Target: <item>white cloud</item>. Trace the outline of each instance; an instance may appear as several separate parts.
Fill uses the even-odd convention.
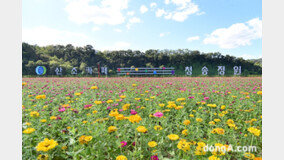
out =
[[[165,10],[163,9],[158,9],[155,14],[156,14],[156,17],[160,17],[164,15],[165,14],[166,14]]]
[[[168,1],[170,0],[165,0],[165,4],[169,5],[171,4],[177,7],[173,10],[169,10],[165,11],[164,9],[158,9],[156,12],[156,16],[159,17],[164,16],[165,19],[169,19],[174,20],[180,22],[181,22],[185,21],[188,17],[188,16],[192,14],[199,13],[199,9],[198,5],[194,3],[190,0],[174,0]]]
[[[254,19],[247,21],[249,22],[241,23],[237,23],[232,25],[228,28],[223,28],[217,29],[214,31],[203,40],[204,44],[213,44],[217,45],[221,48],[228,49],[236,48],[242,46],[251,45],[251,41],[256,39],[260,39],[262,36],[262,21],[258,18],[254,18]]]
[[[122,30],[117,28],[113,30],[116,32],[122,32]]]
[[[89,23],[91,22],[95,24],[101,25],[106,24],[113,25],[122,24],[125,20],[125,18],[122,12],[124,10],[128,8],[128,1],[130,0],[102,0],[99,2],[92,0],[66,0],[67,4],[65,8],[65,10],[68,14],[68,18],[72,21],[79,24]]]
[[[165,0],[165,4],[169,4],[170,2],[170,0]]]
[[[140,8],[140,12],[143,14],[147,12],[148,10],[148,8],[144,5],[143,4]]]
[[[151,8],[155,8],[157,5],[158,4],[154,2],[153,1],[150,5]]]
[[[132,16],[136,13],[133,11],[129,11],[128,10],[127,15]]]
[[[141,19],[136,17],[132,17],[134,18],[129,19],[129,22],[133,24],[134,23],[140,23],[141,21]]]
[[[189,37],[185,40],[187,40],[187,42],[191,42],[197,40],[201,39],[200,38],[199,36],[192,36],[194,37]]]
[[[198,16],[206,14],[204,11],[202,12],[198,12],[197,14]]]
[[[101,29],[98,27],[94,27],[93,26],[92,31],[96,32],[94,31],[99,31]]]
[[[60,30],[51,28],[44,26],[38,26],[40,27],[30,28],[24,28],[22,32],[22,40],[23,42],[27,42],[32,44],[36,44],[40,46],[53,45],[59,44],[63,45],[70,44],[77,46],[84,46],[88,44],[94,45],[92,44],[96,43],[87,36],[87,35],[80,33],[67,31],[65,30]]]
[[[128,30],[129,29],[130,29],[133,24],[137,23],[141,23],[141,19],[137,17],[132,17],[134,18],[130,18],[126,26]]]
[[[166,32],[164,33],[160,33],[159,36],[162,37],[166,36],[170,34],[170,32]]]

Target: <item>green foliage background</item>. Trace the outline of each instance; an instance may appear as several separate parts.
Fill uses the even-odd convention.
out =
[[[45,66],[47,69],[47,75],[55,75],[54,70],[58,67],[62,67],[63,71],[63,75],[70,75],[72,67],[76,67],[80,76],[85,76],[85,68],[87,66],[96,68],[98,63],[102,66],[107,66],[109,70],[109,75],[116,75],[116,69],[122,67],[175,67],[175,75],[186,75],[184,70],[186,66],[193,66],[193,76],[201,76],[201,67],[205,66],[209,69],[208,76],[214,76],[218,75],[216,67],[221,65],[226,67],[226,71],[225,76],[229,76],[233,75],[233,66],[242,66],[242,72],[244,76],[253,75],[262,75],[262,70],[261,63],[250,60],[245,60],[242,58],[238,58],[228,55],[225,56],[218,52],[214,53],[202,53],[196,50],[193,51],[188,49],[168,50],[156,50],[150,49],[144,52],[133,50],[105,51],[99,51],[94,49],[90,44],[83,47],[75,47],[71,44],[65,45],[52,45],[40,47],[36,45],[32,45],[22,42],[22,75],[36,75],[35,70],[36,66],[41,65]]]

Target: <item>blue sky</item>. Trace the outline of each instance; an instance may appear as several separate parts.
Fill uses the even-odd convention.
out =
[[[87,44],[93,45],[95,49],[102,50],[131,49],[144,51],[148,49],[182,49],[199,50],[202,52],[218,52],[245,58],[262,58],[262,0],[147,0],[24,0],[22,3],[22,40],[31,44],[37,44],[41,46],[52,44],[66,44],[70,43],[76,46],[83,46]]]

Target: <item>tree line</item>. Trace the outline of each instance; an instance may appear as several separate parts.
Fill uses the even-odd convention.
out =
[[[87,74],[85,70],[86,67],[94,67],[95,72],[98,64],[103,67],[104,66],[108,66],[109,75],[116,75],[117,68],[126,67],[175,67],[175,75],[185,75],[185,66],[192,66],[193,70],[192,75],[197,76],[201,75],[201,67],[206,66],[209,70],[208,75],[218,75],[217,66],[226,66],[226,75],[233,75],[233,66],[241,66],[243,75],[262,75],[262,67],[252,61],[246,60],[228,55],[223,55],[219,52],[209,53],[201,53],[200,51],[187,49],[169,50],[168,49],[160,50],[149,49],[144,52],[137,50],[130,50],[104,51],[95,50],[92,45],[87,45],[83,47],[76,47],[70,44],[66,45],[53,45],[43,46],[33,45],[23,42],[22,45],[22,75],[36,75],[35,68],[38,66],[45,66],[47,69],[47,75],[54,75],[54,72],[57,67],[62,67],[63,71],[63,75],[70,75],[72,68],[76,67],[76,68],[81,75]]]

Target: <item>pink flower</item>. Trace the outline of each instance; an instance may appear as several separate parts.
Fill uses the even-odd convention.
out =
[[[151,155],[151,160],[159,160],[158,156],[157,155],[153,155],[152,157]]]
[[[119,142],[122,144],[121,147],[125,147],[127,144],[127,142],[125,141]]]
[[[204,97],[204,100],[209,100],[209,97]]]
[[[63,106],[61,109],[60,107],[58,111],[60,112],[64,112],[65,110],[65,108]]]
[[[163,113],[161,112],[157,112],[152,115],[155,117],[159,117],[159,118],[163,116]]]
[[[138,114],[137,113],[135,110],[131,110],[131,114],[134,115]]]

